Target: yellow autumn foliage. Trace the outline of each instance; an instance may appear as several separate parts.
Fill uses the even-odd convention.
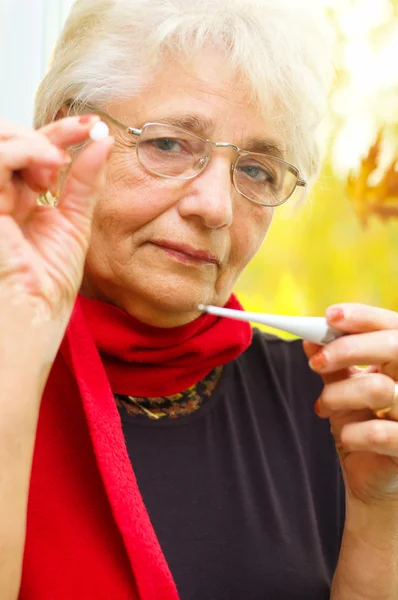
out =
[[[395,155],[388,166],[381,171],[377,183],[371,183],[371,175],[377,175],[378,170],[380,170],[380,161],[382,137],[382,131],[379,131],[376,141],[370,148],[367,155],[361,161],[358,174],[352,173],[349,174],[347,184],[347,192],[353,204],[355,210],[363,226],[366,226],[371,215],[375,215],[382,219],[387,220],[394,218],[398,218],[398,156]]]
[[[282,207],[261,249],[240,279],[237,290],[246,310],[295,315],[322,315],[329,305],[338,302],[360,302],[398,310],[398,219],[380,220],[376,215],[368,214],[368,226],[365,230],[347,193],[347,182],[335,176],[329,159],[307,204],[292,215],[285,217]]]

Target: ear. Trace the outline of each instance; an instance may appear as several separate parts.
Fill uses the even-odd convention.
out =
[[[61,119],[69,115],[69,108],[68,106],[64,104],[59,109],[55,117],[54,121]]]

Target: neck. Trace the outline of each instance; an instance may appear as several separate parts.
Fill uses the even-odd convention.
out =
[[[169,329],[185,325],[195,320],[201,315],[196,306],[185,307],[182,309],[173,305],[168,306],[166,301],[165,305],[160,307],[161,299],[155,304],[151,303],[148,299],[142,299],[136,296],[120,296],[116,299],[109,296],[99,291],[95,291],[86,285],[82,285],[79,294],[88,299],[103,302],[119,308],[125,311],[139,321],[147,325],[155,327]]]

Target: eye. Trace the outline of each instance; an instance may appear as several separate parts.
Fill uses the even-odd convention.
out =
[[[183,146],[183,141],[175,138],[159,138],[151,140],[151,143],[155,148],[163,152],[172,153],[182,153],[187,150]]]
[[[255,182],[262,183],[267,182],[271,184],[276,184],[276,177],[271,171],[260,165],[258,163],[238,165],[238,171],[247,176],[247,177]]]

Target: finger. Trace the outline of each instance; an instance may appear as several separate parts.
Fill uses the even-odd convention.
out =
[[[45,181],[38,170],[38,166],[62,166],[70,163],[71,159],[62,149],[74,144],[80,143],[87,139],[90,131],[94,124],[100,120],[99,116],[90,114],[81,116],[67,117],[51,123],[37,131],[30,130],[5,123],[0,123],[0,163],[0,190],[10,178],[13,171],[24,170],[23,176],[33,191],[42,191]],[[55,145],[59,146],[58,150]]]
[[[80,116],[68,117],[53,122],[38,130],[39,133],[45,135],[49,141],[61,148],[65,148],[83,142],[87,139],[94,124],[100,120],[100,116],[89,114]],[[39,193],[56,186],[59,177],[57,170],[46,169],[28,168],[23,171],[22,175],[31,189]]]
[[[318,400],[318,415],[323,418],[329,418],[335,413],[341,411],[357,411],[365,409],[369,409],[373,411],[380,410],[391,406],[392,399],[395,391],[394,382],[391,378],[381,374],[360,374],[347,379],[333,382],[325,386]]]
[[[100,120],[99,115],[87,114],[86,115],[67,117],[57,120],[45,126],[38,130],[38,134],[43,135],[52,143],[62,148],[63,148],[83,142],[88,138],[90,131],[96,122]]]
[[[367,365],[382,364],[392,362],[398,362],[398,330],[390,330],[386,331],[377,331],[369,333],[357,334],[350,335],[338,338],[312,356],[309,362],[310,367],[315,371],[321,374],[328,373],[355,365]]]
[[[86,141],[92,128],[100,119],[99,115],[91,114],[76,116],[62,118],[43,127],[38,132],[45,135],[51,142],[61,148],[65,148]],[[27,169],[24,173],[26,180],[32,189],[38,192],[42,192],[52,187],[55,187],[59,178],[57,170],[46,169],[36,170],[35,168],[34,173]]]
[[[369,420],[361,423],[355,422],[344,425],[340,434],[340,439],[343,446],[344,450],[352,452],[359,451],[367,451],[383,455],[394,457],[398,457],[398,423],[386,420]]]
[[[357,372],[356,367],[351,367],[347,369],[346,368],[330,373],[322,375],[322,379],[325,385],[337,381],[348,379],[349,377]],[[320,345],[304,340],[303,343],[303,347],[308,359],[310,359],[316,354],[324,348],[324,346]],[[360,369],[357,370],[360,371]]]
[[[318,351],[322,350],[325,346],[311,342],[307,340],[303,340],[303,348],[306,355],[308,359],[311,359]],[[351,374],[361,374],[379,372],[379,370],[377,366],[372,365],[372,366],[363,367],[353,366],[350,368]]]
[[[23,227],[24,223],[29,219],[32,212],[36,209],[37,203],[37,193],[28,187],[18,171],[13,177],[11,187],[12,192],[11,197],[9,195],[9,201],[11,201],[13,206],[11,213],[13,218],[20,227]]]
[[[27,243],[20,228],[12,217],[8,215],[0,215],[0,229],[1,233],[0,238],[0,280],[4,279],[9,276],[27,269],[23,257],[27,247]]]
[[[340,330],[351,333],[359,333],[390,329],[398,329],[398,313],[394,311],[377,307],[362,304],[350,303],[334,305],[329,307],[326,312],[326,317],[330,325]]]
[[[72,166],[61,195],[58,208],[81,233],[88,235],[91,225],[91,220],[94,207],[96,200],[104,185],[105,181],[107,162],[112,152],[114,139],[111,136],[99,142],[94,142],[87,146],[78,157]]]
[[[33,192],[41,193],[45,191],[50,189],[55,186],[58,180],[58,173],[57,169],[45,168],[38,168],[33,170],[29,169],[24,169],[19,172],[21,178],[29,187]]]
[[[31,190],[21,178],[18,173],[14,173],[12,178],[3,188],[0,193],[0,215],[11,215],[17,221],[20,226],[21,220],[19,215],[30,213],[35,207],[37,203],[37,193]]]
[[[14,172],[33,167],[60,167],[70,163],[71,159],[67,153],[53,145],[43,136],[34,134],[24,137],[11,139],[7,141],[0,142],[0,191],[9,182],[12,177]],[[3,209],[0,205],[0,211]]]
[[[7,186],[3,188],[1,201],[2,211],[3,214],[11,214],[19,226],[23,228],[37,208],[38,200],[38,193],[42,193],[47,190],[55,188],[58,178],[58,173],[56,169],[39,169],[36,178],[33,178],[28,170],[23,170],[18,172],[14,172],[12,179]],[[43,183],[36,183],[39,181]]]
[[[0,141],[7,140],[17,136],[24,136],[29,134],[32,130],[29,128],[14,124],[4,120],[5,119],[0,119]]]

